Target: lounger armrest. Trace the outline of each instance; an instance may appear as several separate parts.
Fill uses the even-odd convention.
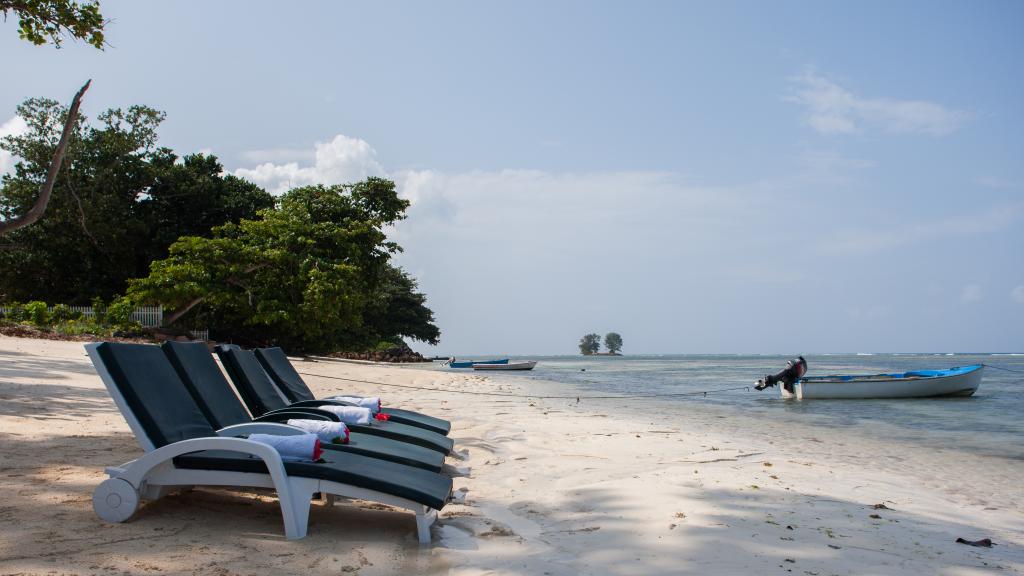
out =
[[[305,432],[297,428],[284,424],[269,422],[253,422],[229,426],[218,430],[217,434],[222,437],[234,437],[258,433],[285,436],[303,434]]]
[[[176,442],[151,451],[134,461],[119,477],[138,488],[152,469],[171,460],[175,457],[194,452],[209,450],[220,450],[252,455],[260,458],[265,464],[279,493],[283,488],[287,491],[287,476],[279,453],[269,445],[241,438],[227,437],[205,437]]]
[[[314,412],[313,410],[294,411],[285,409],[280,411],[271,412],[252,420],[255,422],[285,422],[289,419],[304,419],[315,420],[334,421],[329,415],[318,410]]]
[[[268,412],[263,415],[264,416],[273,414],[286,413],[296,414],[292,416],[293,417],[298,414],[304,414],[312,416],[322,416],[331,421],[340,421],[340,417],[330,412],[309,407],[289,407]]]
[[[319,399],[317,400],[300,401],[291,404],[290,407],[313,407],[326,405],[343,406],[357,406],[356,404],[349,402],[326,399]]]

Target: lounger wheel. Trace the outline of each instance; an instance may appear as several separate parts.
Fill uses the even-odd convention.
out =
[[[126,521],[134,514],[139,504],[139,495],[137,490],[127,481],[117,478],[112,478],[104,481],[95,489],[93,496],[93,508],[98,517],[106,521],[118,523]]]

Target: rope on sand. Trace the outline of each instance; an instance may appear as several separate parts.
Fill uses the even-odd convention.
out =
[[[401,384],[378,382],[320,374],[301,372],[297,372],[301,375],[375,385],[438,392],[453,393],[471,395],[543,399],[574,399],[578,401],[586,399],[625,399],[694,396],[706,396],[710,394],[743,390],[749,391],[751,387],[745,386],[690,392],[651,394],[623,395],[534,395],[492,392],[469,391],[433,388]]]

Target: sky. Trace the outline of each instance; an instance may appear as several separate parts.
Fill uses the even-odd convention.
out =
[[[392,178],[412,204],[406,220],[389,233],[406,249],[397,261],[418,280],[443,334],[440,346],[412,345],[429,354],[573,354],[582,334],[619,332],[627,354],[1024,351],[1024,33],[1024,4],[1012,1],[952,2],[334,2],[278,3],[255,1],[103,1],[109,47],[101,52],[80,43],[37,47],[17,39],[15,17],[0,23],[0,135],[22,131],[14,108],[27,97],[44,96],[67,102],[86,78],[94,80],[81,109],[93,118],[104,109],[143,103],[168,113],[159,141],[179,153],[213,153],[229,171],[277,193],[302,184],[351,182],[373,175]],[[16,160],[0,155],[0,172]]]

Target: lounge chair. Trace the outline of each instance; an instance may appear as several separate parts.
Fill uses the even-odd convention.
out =
[[[267,414],[257,419],[252,419],[236,395],[205,344],[198,342],[165,342],[161,347],[200,409],[215,429],[257,421],[270,421],[283,423],[290,419],[312,419],[337,421],[338,417],[332,413],[316,409],[286,410]],[[379,436],[351,431],[348,444],[323,444],[324,449],[343,451],[386,460],[437,472],[443,469],[445,455],[435,450]]]
[[[257,359],[254,352],[233,346],[217,346],[216,352],[244,402],[253,416],[262,416],[278,410],[292,410],[313,409],[317,406],[348,404],[327,400],[304,402],[302,406],[292,406],[284,397]],[[349,425],[350,431],[372,434],[423,446],[440,452],[447,455],[451,453],[454,443],[452,439],[426,429],[388,421],[374,421],[367,425]]]
[[[277,491],[288,539],[303,538],[307,532],[309,508],[314,494],[325,494],[329,503],[336,496],[373,501],[414,511],[420,543],[430,542],[430,526],[451,495],[452,479],[421,469],[345,452],[326,452],[321,462],[284,461],[273,447],[237,436],[254,433],[299,434],[298,429],[274,423],[248,423],[215,430],[199,409],[166,356],[158,346],[138,344],[95,343],[85,347],[107,389],[146,453],[136,460],[106,470],[110,478],[102,482],[93,493],[93,508],[101,519],[120,523],[132,517],[141,499],[157,499],[178,488],[202,485],[272,488]]]
[[[278,347],[255,349],[256,357],[274,381],[277,386],[293,406],[316,405],[308,403],[318,401],[314,395],[290,362],[282,349]],[[389,416],[390,421],[424,428],[446,436],[450,431],[452,425],[449,421],[412,411],[385,407],[379,411]]]

